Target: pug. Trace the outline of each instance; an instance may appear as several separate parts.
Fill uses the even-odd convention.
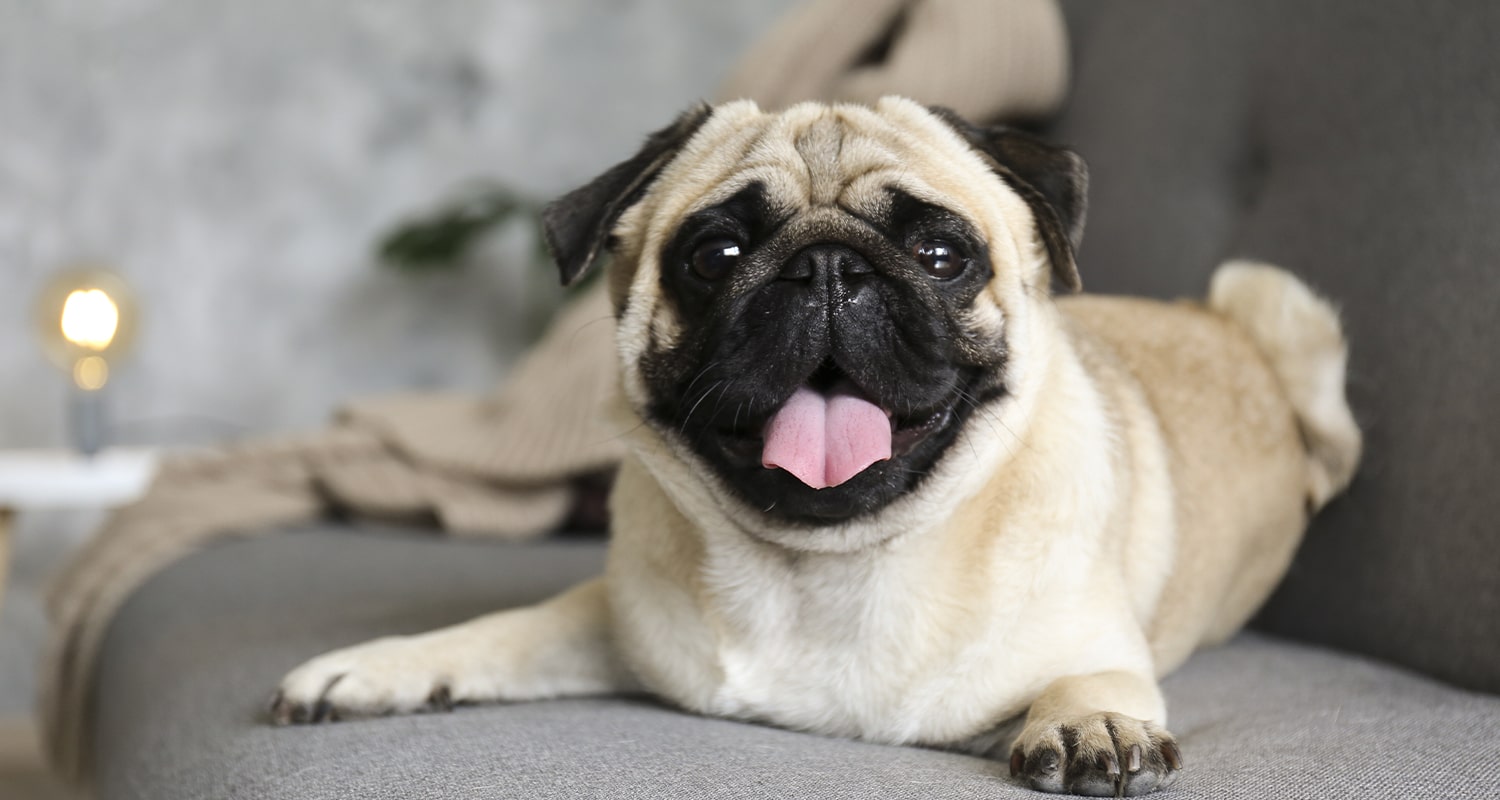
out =
[[[1082,295],[1075,257],[1085,217],[1086,166],[1077,154],[1010,128],[973,126],[949,112],[889,97],[872,106],[803,104],[772,114],[747,101],[694,108],[649,138],[639,153],[546,209],[544,230],[567,283],[612,253],[606,276],[618,327],[619,390],[610,410],[631,444],[612,493],[612,538],[605,574],[534,607],[506,610],[440,631],[375,641],[316,657],[284,677],[272,713],[282,723],[586,694],[645,692],[692,712],[880,743],[957,749],[996,758],[1035,790],[1097,795],[1142,794],[1171,784],[1184,766],[1157,683],[1199,646],[1223,641],[1244,624],[1284,572],[1310,516],[1352,479],[1362,441],[1343,394],[1346,346],[1335,311],[1286,271],[1241,261],[1219,267],[1203,304]]]

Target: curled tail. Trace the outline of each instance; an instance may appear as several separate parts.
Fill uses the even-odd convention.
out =
[[[1228,261],[1213,275],[1207,304],[1214,310],[1238,323],[1256,343],[1278,377],[1295,412],[1308,455],[1309,471],[1308,493],[1313,509],[1321,507],[1351,481],[1361,452],[1361,436],[1345,397],[1347,346],[1335,309],[1289,272],[1273,266],[1245,261]]]

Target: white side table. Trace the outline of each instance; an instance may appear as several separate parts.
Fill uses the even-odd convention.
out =
[[[158,456],[155,450],[135,449],[109,449],[89,459],[65,450],[0,450],[0,598],[8,578],[11,526],[18,512],[54,509],[105,509],[130,503],[141,495],[157,472]],[[56,785],[43,763],[35,722],[28,714],[17,717],[0,716],[0,793],[17,784],[25,797],[71,798],[76,795]]]
[[[142,495],[157,469],[158,455],[153,449],[110,449],[88,458],[66,450],[0,450],[0,596],[2,596],[8,573],[11,523],[16,512],[29,509],[66,508],[107,508],[127,504]]]

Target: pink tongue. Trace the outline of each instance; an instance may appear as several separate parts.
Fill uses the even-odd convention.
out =
[[[841,485],[874,463],[891,458],[891,421],[884,411],[858,394],[851,384],[837,385],[826,395],[803,385],[768,422],[764,431],[763,467],[784,469],[812,488],[819,489]]]

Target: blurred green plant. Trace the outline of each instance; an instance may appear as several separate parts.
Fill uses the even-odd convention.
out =
[[[377,252],[380,262],[413,273],[456,269],[466,263],[475,247],[485,235],[513,220],[526,220],[535,231],[533,261],[550,269],[551,259],[540,233],[540,204],[519,196],[507,188],[492,184],[484,184],[429,211],[400,222],[378,241]]]

